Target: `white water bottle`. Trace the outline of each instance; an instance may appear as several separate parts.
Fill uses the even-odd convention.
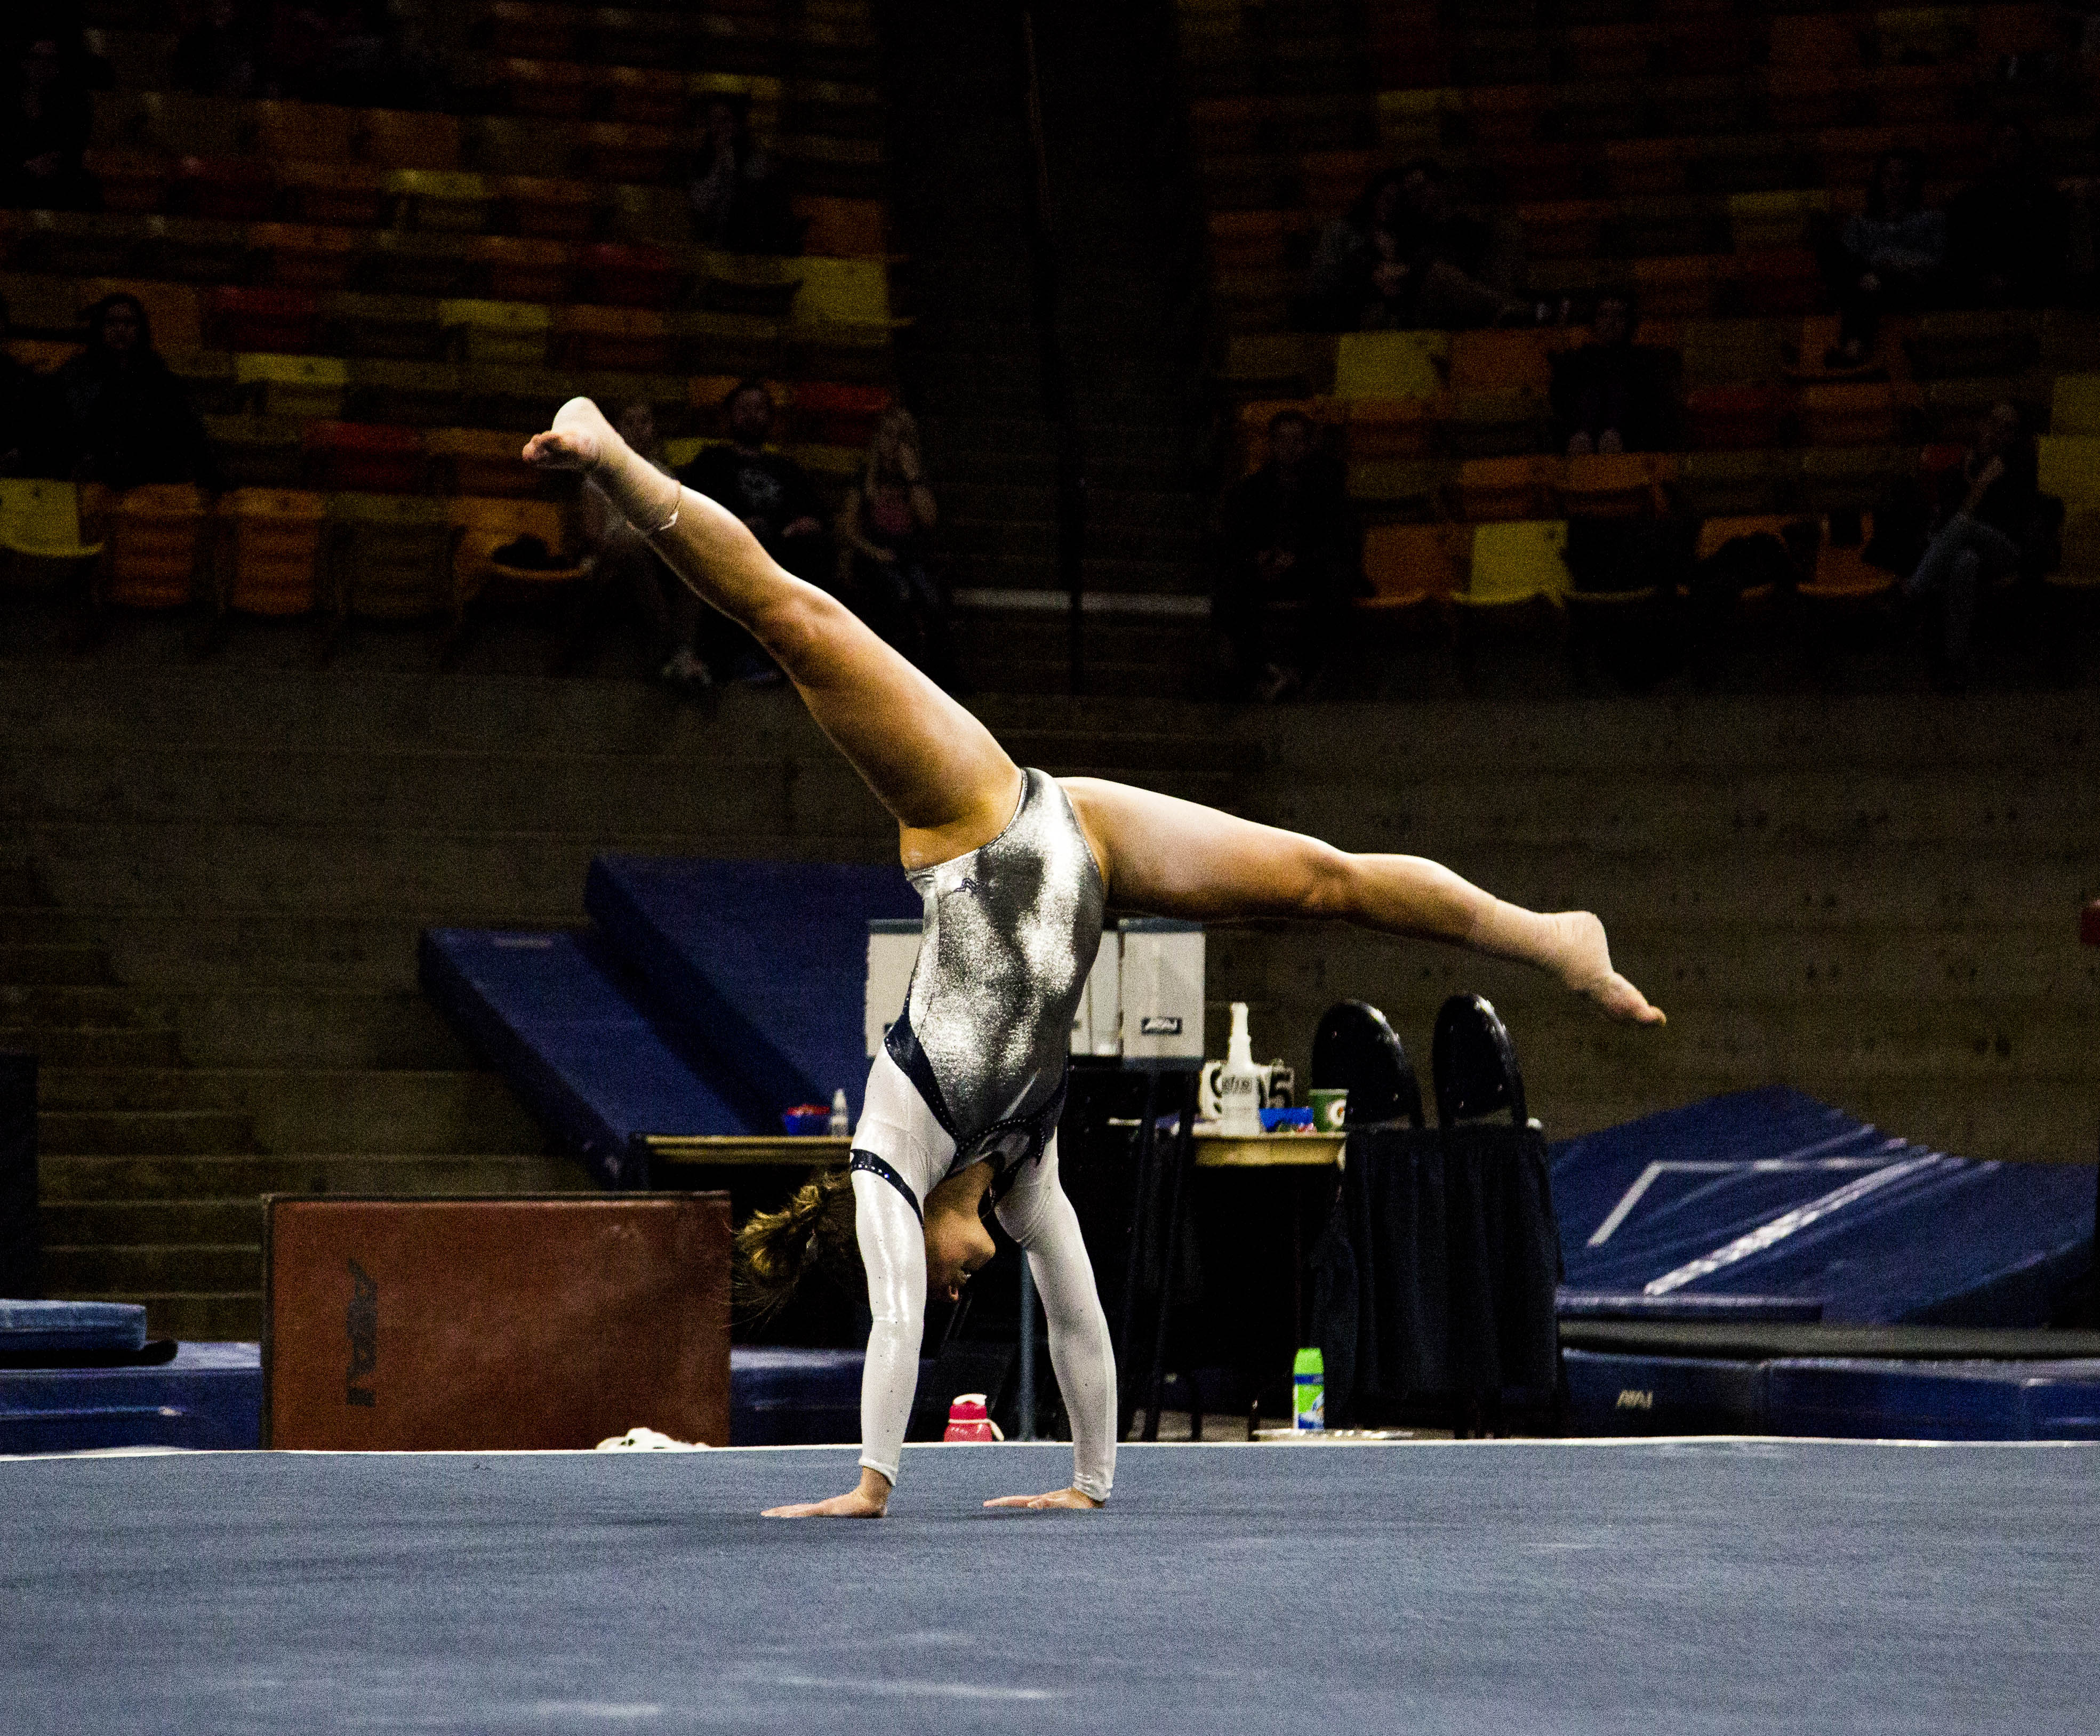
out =
[[[835,1089],[832,1101],[828,1125],[828,1134],[836,1136],[847,1135],[850,1131],[849,1107],[844,1088]]]
[[[1217,1077],[1217,1090],[1220,1109],[1219,1132],[1229,1136],[1260,1135],[1263,1130],[1259,1111],[1264,1101],[1264,1078],[1252,1059],[1246,1002],[1231,1003],[1232,1025],[1226,1060]]]

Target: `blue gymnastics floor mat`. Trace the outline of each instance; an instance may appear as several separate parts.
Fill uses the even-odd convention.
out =
[[[610,944],[702,1046],[724,1078],[734,1080],[739,1107],[750,1120],[778,1131],[779,1111],[803,1102],[827,1103],[842,1088],[857,1120],[868,1067],[862,1031],[869,920],[918,917],[922,906],[898,866],[610,856],[595,859],[587,876],[585,906]]]
[[[249,1342],[195,1342],[179,1345],[172,1361],[152,1366],[77,1368],[0,1369],[0,1454],[24,1454],[144,1447],[253,1450],[258,1446],[262,1376],[259,1345]]]
[[[7,1357],[60,1354],[138,1351],[146,1342],[147,1311],[142,1305],[86,1301],[0,1299],[0,1368],[4,1368]]]
[[[1568,1141],[1553,1148],[1552,1183],[1565,1260],[1563,1315],[1687,1319],[1726,1317],[1986,1326],[2044,1323],[2053,1298],[2086,1271],[2093,1257],[2096,1178],[2092,1167],[1980,1161],[1945,1155],[1886,1135],[1795,1091],[1776,1087],[1728,1094]]]
[[[608,1186],[640,1185],[642,1165],[629,1148],[638,1133],[741,1134],[761,1130],[738,1110],[725,1080],[699,1071],[675,1029],[642,1009],[635,985],[595,935],[443,929],[426,932],[419,950],[423,990],[566,1148],[588,1160]]]

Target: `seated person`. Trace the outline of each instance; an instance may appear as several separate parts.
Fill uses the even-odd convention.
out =
[[[82,166],[92,123],[92,108],[86,58],[74,32],[72,43],[55,33],[21,39],[0,104],[0,207],[30,209],[91,210],[100,205],[99,184]]]
[[[1951,292],[1961,305],[2040,306],[2061,301],[2067,290],[2071,216],[2071,205],[2042,167],[2032,134],[2023,123],[2015,120],[2005,121],[1994,134],[1988,174],[1951,200],[1948,213],[1947,265]]]
[[[2001,402],[1987,414],[1960,465],[1927,475],[1876,513],[1875,536],[1865,552],[1868,562],[1904,573],[1903,594],[1935,615],[1931,641],[1938,675],[1957,685],[1965,677],[1978,601],[1988,586],[2021,574],[2038,575],[2050,562],[2060,519],[2060,504],[2038,491],[2036,444],[2017,406]]]
[[[1815,238],[1819,258],[1841,317],[1838,342],[1824,353],[1824,365],[1833,369],[1858,369],[1868,365],[1883,314],[1921,307],[1936,293],[1948,253],[1947,214],[1923,205],[1923,157],[1918,151],[1908,148],[1888,152],[1881,158],[1868,190],[1866,210],[1833,232],[1826,223],[1819,227]]]
[[[695,239],[704,245],[741,253],[791,255],[801,252],[800,225],[792,214],[787,190],[774,159],[752,138],[745,105],[724,95],[708,101],[704,134],[695,156],[695,172],[687,187]]]
[[[1493,236],[1487,225],[1454,209],[1447,175],[1440,164],[1426,158],[1374,176],[1357,202],[1321,238],[1312,262],[1308,311],[1312,321],[1327,330],[1462,328],[1529,316],[1530,305],[1507,293],[1493,281]]]
[[[945,687],[955,685],[955,668],[949,637],[945,600],[929,566],[928,538],[938,519],[937,502],[926,484],[916,420],[902,408],[892,408],[880,421],[858,475],[842,504],[838,522],[840,593],[884,641]]]
[[[1242,690],[1266,702],[1288,697],[1317,674],[1326,649],[1342,630],[1348,602],[1370,590],[1361,574],[1361,540],[1338,465],[1318,451],[1314,425],[1301,412],[1286,409],[1268,424],[1269,456],[1261,469],[1233,485],[1224,503],[1215,617],[1232,650],[1234,678]]]
[[[1664,451],[1675,446],[1674,386],[1679,364],[1675,352],[1661,347],[1637,346],[1632,341],[1637,315],[1631,295],[1610,291],[1599,298],[1593,318],[1591,342],[1554,357],[1550,398],[1555,420],[1557,443],[1568,456]]]
[[[766,450],[776,415],[770,392],[761,381],[747,380],[735,386],[725,402],[729,443],[704,448],[677,475],[679,481],[719,503],[743,522],[770,557],[793,575],[819,585],[827,575],[827,541],[819,499],[803,467],[783,454]],[[703,653],[708,663],[731,680],[770,684],[781,680],[778,668],[749,635],[725,617],[702,618],[712,650]]]
[[[204,432],[183,388],[153,347],[149,322],[143,304],[131,294],[118,293],[106,296],[86,311],[86,346],[51,377],[48,474],[98,482],[120,491],[144,483],[187,483],[214,487],[217,478]]]

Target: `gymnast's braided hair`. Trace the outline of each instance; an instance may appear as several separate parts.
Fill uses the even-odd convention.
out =
[[[755,1213],[737,1232],[736,1298],[760,1317],[768,1316],[788,1304],[810,1271],[819,1270],[842,1287],[857,1292],[865,1283],[857,1240],[855,1203],[850,1173],[843,1168],[821,1172],[802,1186],[783,1208],[775,1211]]]

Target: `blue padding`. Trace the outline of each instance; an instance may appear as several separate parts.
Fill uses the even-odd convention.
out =
[[[140,1349],[146,1342],[146,1309],[138,1305],[106,1302],[32,1300],[0,1300],[0,1355],[40,1355],[73,1352],[130,1351]]]
[[[1801,1359],[1775,1360],[1767,1366],[1767,1412],[1770,1432],[1785,1434],[1942,1440],[2100,1440],[2100,1360],[2009,1363],[1936,1363]]]
[[[1552,1182],[1570,1295],[1654,1295],[1664,1316],[1701,1317],[1713,1297],[1733,1296],[1812,1304],[1824,1322],[2010,1326],[2045,1324],[2052,1298],[2088,1267],[2092,1255],[2095,1177],[2090,1167],[1983,1162],[1948,1157],[1890,1137],[1797,1091],[1777,1087],[1725,1095],[1555,1146]]]
[[[1745,1295],[1673,1295],[1662,1297],[1577,1291],[1563,1289],[1556,1298],[1556,1311],[1562,1319],[1636,1320],[1815,1322],[1821,1318],[1821,1304],[1812,1298]]]
[[[1766,1432],[1766,1364],[1758,1362],[1570,1350],[1563,1356],[1572,1430],[1577,1434],[1621,1435]]]
[[[181,1344],[173,1362],[152,1367],[79,1369],[0,1370],[0,1453],[45,1453],[147,1446],[210,1449],[254,1449],[258,1447],[262,1379],[259,1346],[253,1343],[201,1342]]]
[[[730,1443],[736,1446],[818,1444],[858,1442],[860,1436],[860,1393],[864,1353],[860,1350],[734,1347],[730,1357],[731,1421]]]
[[[419,951],[423,990],[567,1148],[588,1159],[611,1185],[638,1185],[644,1179],[628,1147],[637,1133],[739,1134],[757,1130],[729,1104],[719,1079],[706,1077],[691,1064],[680,1033],[650,1016],[638,1002],[641,993],[596,936],[587,933],[527,934],[448,929],[426,931]]]
[[[867,1071],[863,1020],[869,920],[917,917],[922,906],[898,866],[608,856],[593,861],[586,879],[585,908],[624,961],[645,976],[667,1009],[693,1032],[750,1122],[777,1132],[780,1110],[802,1102],[827,1103],[842,1088],[857,1121]]]

